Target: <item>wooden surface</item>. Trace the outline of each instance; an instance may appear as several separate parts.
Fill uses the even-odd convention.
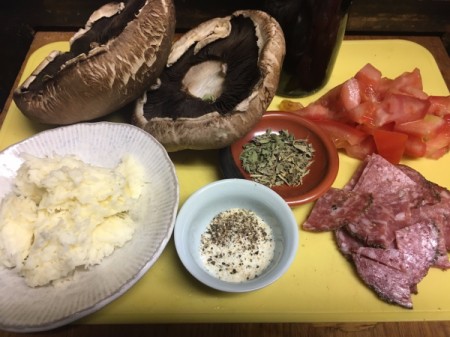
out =
[[[394,337],[407,337],[422,336],[445,337],[450,336],[450,322],[403,322],[387,323],[381,322],[366,324],[338,324],[332,323],[324,324],[292,323],[260,324],[256,323],[240,324],[181,324],[123,325],[80,325],[74,324],[48,332],[29,334],[19,334],[0,331],[0,337],[25,336],[71,337],[76,336],[125,336],[129,337],[140,336],[195,336],[199,337],[206,336],[253,336],[257,337],[276,336],[288,337],[293,336],[300,336],[317,337],[322,336],[339,337],[343,336],[350,337],[381,337],[385,336]],[[422,44],[433,53],[448,87],[450,87],[450,59],[440,39],[436,37],[420,36],[422,37],[403,36],[403,38]],[[73,33],[61,32],[38,32],[35,36],[27,56],[41,46],[56,41],[68,40]],[[347,36],[346,39],[360,39],[399,38],[398,36]],[[11,93],[0,117],[0,126],[11,102]],[[17,86],[22,70],[20,70],[12,89]]]

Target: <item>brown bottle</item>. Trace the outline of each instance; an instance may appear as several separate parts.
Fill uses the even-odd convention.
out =
[[[344,34],[351,0],[265,0],[263,9],[279,22],[284,32],[286,43],[286,54],[281,74],[277,94],[286,97],[301,97],[309,95],[321,89],[329,80]]]

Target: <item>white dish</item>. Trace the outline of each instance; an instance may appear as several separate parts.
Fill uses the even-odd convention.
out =
[[[48,330],[67,324],[98,310],[125,293],[131,287],[144,275],[160,256],[172,234],[179,201],[179,187],[175,169],[166,151],[151,135],[140,129],[128,124],[104,122],[83,123],[57,128],[40,133],[8,148],[0,153],[0,200],[12,189],[17,170],[23,161],[19,154],[26,153],[41,157],[45,156],[74,154],[85,162],[104,167],[114,167],[125,154],[132,154],[144,165],[149,183],[138,210],[137,228],[132,240],[116,251],[100,264],[86,271],[76,271],[73,277],[66,281],[54,285],[35,288],[28,287],[22,278],[12,270],[0,267],[0,329],[19,332],[30,332]]]

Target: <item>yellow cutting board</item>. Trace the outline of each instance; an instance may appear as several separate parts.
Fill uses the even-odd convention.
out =
[[[300,243],[297,255],[291,267],[283,277],[268,287],[251,293],[237,294],[224,293],[207,288],[190,276],[178,259],[172,239],[160,258],[141,280],[125,294],[99,311],[83,319],[82,323],[245,322],[345,322],[450,320],[450,271],[445,272],[433,269],[418,286],[419,294],[413,296],[414,310],[407,310],[382,302],[355,275],[351,267],[336,249],[331,233],[314,234],[303,231],[300,226],[311,208],[311,204],[292,208],[299,225]],[[416,67],[421,71],[426,92],[435,95],[449,95],[448,89],[433,57],[428,51],[419,45],[404,40],[371,40],[367,41],[344,41],[337,60],[335,68],[328,85],[315,95],[298,100],[305,104],[315,99],[334,86],[346,80],[369,62],[382,71],[384,76],[395,77],[405,71],[410,71]],[[196,190],[210,182],[221,178],[217,151],[184,151],[170,155],[175,164],[180,184],[180,206]],[[0,149],[22,140],[48,127],[33,123],[23,116],[13,102],[10,107],[0,133]],[[437,161],[424,159],[404,161],[408,165],[417,169],[429,179],[450,189],[450,153]],[[23,81],[45,57],[52,50],[67,50],[69,44],[65,41],[46,45],[32,54],[25,68]],[[359,162],[340,154],[340,168],[334,187],[341,187],[351,176]],[[270,110],[277,110],[280,98],[276,97],[270,106]],[[120,120],[120,116],[111,116],[110,120]]]

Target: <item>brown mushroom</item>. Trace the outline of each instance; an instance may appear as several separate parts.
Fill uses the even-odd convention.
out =
[[[165,68],[157,84],[153,86],[137,101],[131,122],[152,134],[169,151],[188,149],[215,149],[225,147],[246,134],[259,120],[274,97],[285,52],[285,43],[282,31],[278,23],[265,12],[253,10],[238,11],[227,17],[211,19],[186,33],[174,43]]]
[[[165,65],[172,44],[175,28],[175,10],[172,0],[131,0],[124,2],[107,4],[93,13],[89,19],[84,29],[80,29],[70,40],[70,51],[65,53],[55,51],[50,54],[14,93],[14,101],[23,114],[33,120],[48,124],[67,124],[94,119],[108,114],[135,100],[157,79]]]

